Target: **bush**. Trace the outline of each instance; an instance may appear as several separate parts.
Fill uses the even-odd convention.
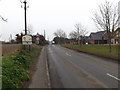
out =
[[[22,82],[23,81],[29,79],[29,75],[28,71],[23,68],[20,62],[8,59],[9,60],[5,59],[7,60],[3,60],[2,71],[2,88],[18,88],[19,86]]]
[[[3,58],[2,67],[2,87],[3,89],[8,88],[20,88],[24,81],[28,80],[29,78],[29,70],[28,72],[29,64],[35,59],[36,55],[37,57],[40,51],[40,47],[39,49],[32,48],[31,51],[25,50],[20,50],[16,51],[8,56],[6,57],[8,58]]]

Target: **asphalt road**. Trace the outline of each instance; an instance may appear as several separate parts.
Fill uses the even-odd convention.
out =
[[[101,58],[96,56],[90,55],[83,53],[78,52],[62,47],[58,45],[48,45],[46,49],[47,49],[47,54],[49,66],[49,70],[51,83],[51,87],[54,88],[118,88],[118,82],[120,82],[120,78],[118,76],[118,64],[110,60],[104,59],[106,58]]]

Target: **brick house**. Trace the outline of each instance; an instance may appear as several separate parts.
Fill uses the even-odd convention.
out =
[[[105,31],[98,31],[100,32],[92,33],[90,34],[89,39],[89,44],[107,44],[108,38],[104,35],[105,33]]]
[[[44,36],[39,34],[38,32],[37,34],[32,36],[32,39],[33,43],[41,45],[44,45],[46,41],[45,40]]]

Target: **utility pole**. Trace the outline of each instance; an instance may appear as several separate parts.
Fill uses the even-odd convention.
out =
[[[46,34],[44,29],[44,37],[46,41]]]
[[[12,34],[10,34],[10,43],[12,40]]]
[[[25,28],[24,26],[25,30],[25,35],[27,35],[27,17],[26,13],[28,13],[26,11],[28,7],[27,5],[27,1],[25,0],[24,1],[22,0],[19,1],[24,4],[24,11],[25,23]],[[27,50],[28,45],[29,46],[29,50],[30,50],[30,46],[27,41],[26,41],[24,45],[23,45],[25,50],[26,48]],[[21,7],[22,7],[22,6],[21,5]]]
[[[27,35],[27,23],[26,10],[27,9],[26,4],[27,4],[26,0],[24,0],[23,4],[24,3],[25,16],[25,35]]]
[[[20,2],[24,4],[24,11],[25,23],[25,35],[27,35],[27,14],[26,16],[27,12],[26,11],[28,7],[27,5],[27,1],[25,0],[24,1],[20,0]],[[22,4],[21,7],[22,9]]]

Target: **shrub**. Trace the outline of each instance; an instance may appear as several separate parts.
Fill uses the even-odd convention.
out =
[[[41,49],[42,48],[36,48],[38,49],[34,48],[33,48],[29,51],[30,50],[20,50],[13,52],[15,53],[9,54],[8,55],[8,56],[4,58],[3,57],[2,68],[2,87],[3,89],[8,88],[20,88],[24,81],[28,80],[29,78],[29,73],[28,69],[31,62],[33,62],[33,61],[38,55]]]
[[[28,71],[23,68],[20,62],[12,60],[8,59],[10,60],[5,59],[7,60],[3,60],[2,71],[2,86],[3,90],[5,88],[18,88],[19,86],[22,82],[23,81],[29,79],[29,75]]]

